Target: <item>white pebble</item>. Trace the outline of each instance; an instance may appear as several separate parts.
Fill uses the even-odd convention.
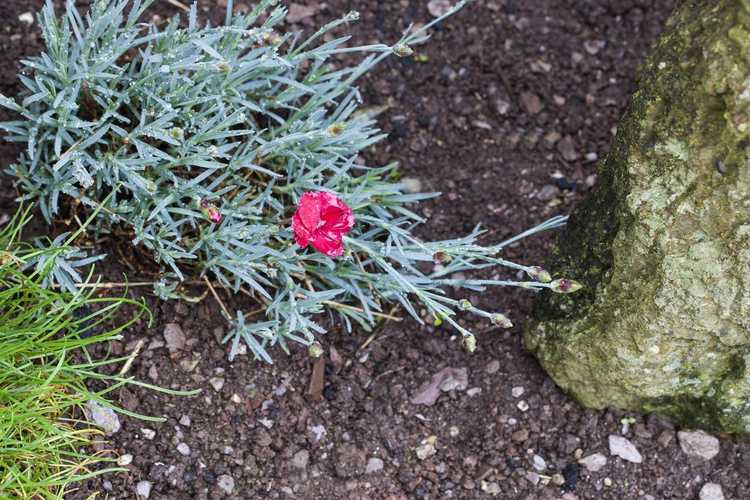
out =
[[[225,379],[221,377],[214,377],[210,379],[209,380],[209,384],[213,387],[215,391],[220,392],[223,387],[225,383]]]
[[[151,493],[152,483],[148,481],[139,481],[136,486],[136,492],[137,498],[142,499],[148,499]]]
[[[546,468],[546,462],[542,457],[538,455],[534,455],[532,458],[532,464],[534,468],[535,469],[540,472],[544,471]]]
[[[642,456],[633,443],[621,436],[613,435],[609,435],[609,448],[612,455],[618,456],[624,460],[634,463],[642,464]]]
[[[230,494],[233,492],[235,485],[234,479],[230,476],[225,474],[221,475],[217,478],[217,483],[218,487],[226,493]]]
[[[29,25],[33,24],[34,20],[34,15],[30,12],[25,12],[18,16],[19,21],[23,22]]]
[[[715,483],[706,483],[700,491],[699,496],[699,500],[725,500],[722,488],[719,484]]]
[[[106,435],[111,435],[119,431],[121,427],[118,415],[110,408],[105,406],[94,400],[91,400],[87,402],[86,408],[91,420],[98,426],[103,429]]]
[[[600,453],[595,453],[581,459],[577,462],[591,472],[597,472],[607,465],[607,457]]]

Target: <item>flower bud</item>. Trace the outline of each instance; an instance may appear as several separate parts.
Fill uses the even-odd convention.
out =
[[[344,133],[345,127],[346,126],[342,123],[335,123],[331,125],[330,125],[327,130],[328,135],[332,136],[333,137],[337,137]]]
[[[513,324],[509,318],[503,314],[499,313],[495,313],[490,316],[490,320],[493,325],[498,326],[504,328],[512,328]]]
[[[473,309],[473,305],[470,300],[465,299],[463,299],[459,301],[459,308],[464,311],[467,311]]]
[[[433,256],[433,260],[435,264],[445,264],[449,263],[452,259],[452,256],[447,253],[442,251],[437,251]]]
[[[281,36],[277,33],[275,31],[271,30],[263,35],[263,42],[264,42],[270,45],[274,45],[278,44],[281,40]]]
[[[184,131],[182,128],[178,127],[174,127],[169,130],[169,134],[173,139],[181,141],[184,140]]]
[[[470,353],[471,353],[475,352],[476,348],[476,340],[475,336],[471,335],[470,335],[463,337],[463,345],[466,350]]]
[[[414,54],[413,49],[404,43],[400,43],[392,48],[393,53],[397,56],[402,58],[404,57],[408,57]]]
[[[217,206],[205,199],[202,199],[200,203],[201,210],[204,216],[210,221],[217,224],[221,222],[222,216],[220,210]]]
[[[313,342],[308,348],[308,354],[310,358],[316,359],[320,357],[324,354],[324,352],[323,348],[319,342]]]
[[[583,285],[576,281],[564,278],[553,281],[550,284],[550,289],[555,292],[564,294],[571,293],[575,292],[583,287]]]
[[[552,281],[552,278],[549,272],[542,268],[537,266],[532,266],[527,269],[527,274],[533,279],[540,282],[544,283],[548,283]]]
[[[441,326],[443,323],[443,316],[440,314],[436,315],[434,317],[433,325],[437,327]]]

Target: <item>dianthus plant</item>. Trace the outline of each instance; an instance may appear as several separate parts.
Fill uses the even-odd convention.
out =
[[[488,246],[478,245],[479,230],[454,240],[425,242],[411,234],[415,226],[425,221],[412,210],[412,204],[435,194],[409,194],[393,179],[396,165],[375,167],[362,164],[360,153],[383,137],[370,114],[360,109],[361,99],[355,84],[358,78],[389,56],[410,57],[413,45],[426,41],[428,29],[463,7],[464,1],[442,17],[419,29],[409,29],[394,45],[345,46],[349,37],[324,36],[359,17],[353,11],[307,37],[279,29],[287,11],[274,0],[263,0],[248,14],[235,14],[229,0],[224,26],[200,26],[194,4],[184,25],[176,17],[163,27],[138,21],[151,0],[95,0],[85,16],[68,0],[63,15],[57,18],[50,0],[39,15],[47,52],[23,61],[23,94],[16,99],[0,96],[0,103],[20,115],[20,120],[1,124],[9,140],[26,143],[25,151],[10,169],[26,199],[37,200],[42,214],[51,223],[65,202],[96,214],[93,226],[99,234],[120,227],[132,233],[132,243],[148,250],[163,269],[154,289],[163,298],[179,297],[187,279],[198,279],[251,296],[262,306],[265,317],[223,310],[232,327],[225,341],[232,341],[231,357],[243,340],[256,357],[270,362],[267,347],[295,341],[308,345],[334,321],[351,330],[353,322],[370,329],[398,303],[418,321],[448,322],[462,334],[465,346],[473,351],[476,338],[456,320],[459,312],[474,313],[500,326],[511,326],[508,317],[447,296],[445,286],[479,290],[491,285],[572,291],[579,285],[565,280],[552,281],[547,271],[503,260],[503,249],[520,238],[564,223],[557,217],[508,241]],[[457,279],[455,274],[500,266],[527,272],[528,281]],[[332,56],[361,53],[360,63],[345,67]]]

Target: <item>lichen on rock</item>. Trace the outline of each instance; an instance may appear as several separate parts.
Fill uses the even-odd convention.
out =
[[[541,294],[535,310],[536,320],[525,333],[526,344],[557,383],[586,406],[601,408],[607,406],[658,412],[682,423],[741,434],[750,434],[750,178],[750,0],[683,0],[641,70],[638,89],[620,126],[611,153],[600,169],[599,182],[589,198],[575,210],[549,267],[584,284],[586,288],[574,295]]]

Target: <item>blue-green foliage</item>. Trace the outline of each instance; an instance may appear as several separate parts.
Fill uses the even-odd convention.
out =
[[[265,318],[251,322],[240,312],[226,319],[235,325],[225,340],[233,342],[232,357],[242,339],[257,357],[270,361],[266,347],[292,340],[309,345],[325,328],[313,320],[328,315],[350,329],[353,321],[369,329],[392,303],[398,303],[420,322],[425,315],[450,323],[462,333],[467,346],[473,349],[474,337],[454,320],[460,310],[472,312],[502,325],[509,323],[505,317],[447,297],[442,290],[447,285],[479,290],[488,285],[514,285],[535,289],[549,287],[548,280],[522,282],[450,279],[457,272],[500,265],[523,270],[538,278],[538,270],[502,260],[502,250],[514,240],[487,247],[476,244],[480,231],[452,241],[422,242],[410,233],[415,226],[425,221],[408,207],[435,194],[408,194],[389,178],[395,166],[371,167],[360,164],[357,155],[383,137],[370,114],[363,110],[355,81],[387,56],[410,56],[410,45],[425,41],[428,27],[408,32],[396,44],[346,48],[347,36],[323,42],[326,33],[359,17],[353,12],[327,25],[309,38],[279,29],[287,11],[273,0],[264,0],[247,15],[234,15],[230,0],[224,26],[200,26],[193,5],[186,26],[174,18],[164,29],[138,21],[152,0],[96,0],[84,16],[68,1],[63,16],[57,17],[49,0],[39,17],[47,47],[45,54],[22,61],[26,69],[20,77],[25,90],[16,100],[0,96],[0,104],[20,114],[20,120],[1,124],[9,140],[26,143],[25,151],[10,169],[28,200],[37,200],[44,216],[51,222],[65,200],[75,199],[91,211],[99,210],[92,225],[100,232],[120,225],[134,232],[133,243],[147,248],[162,267],[164,278],[154,286],[161,297],[180,297],[181,281],[203,276],[236,292],[245,291],[265,307]],[[357,224],[345,240],[346,256],[335,260],[295,245],[289,221],[303,192],[318,190],[334,192],[354,210]],[[362,52],[362,62],[349,68],[331,60],[335,54]],[[201,211],[200,201],[213,203],[221,212],[221,223],[211,223]],[[558,217],[520,236],[559,226],[564,220]],[[68,269],[65,280],[76,277]],[[446,17],[464,5],[461,1]]]

